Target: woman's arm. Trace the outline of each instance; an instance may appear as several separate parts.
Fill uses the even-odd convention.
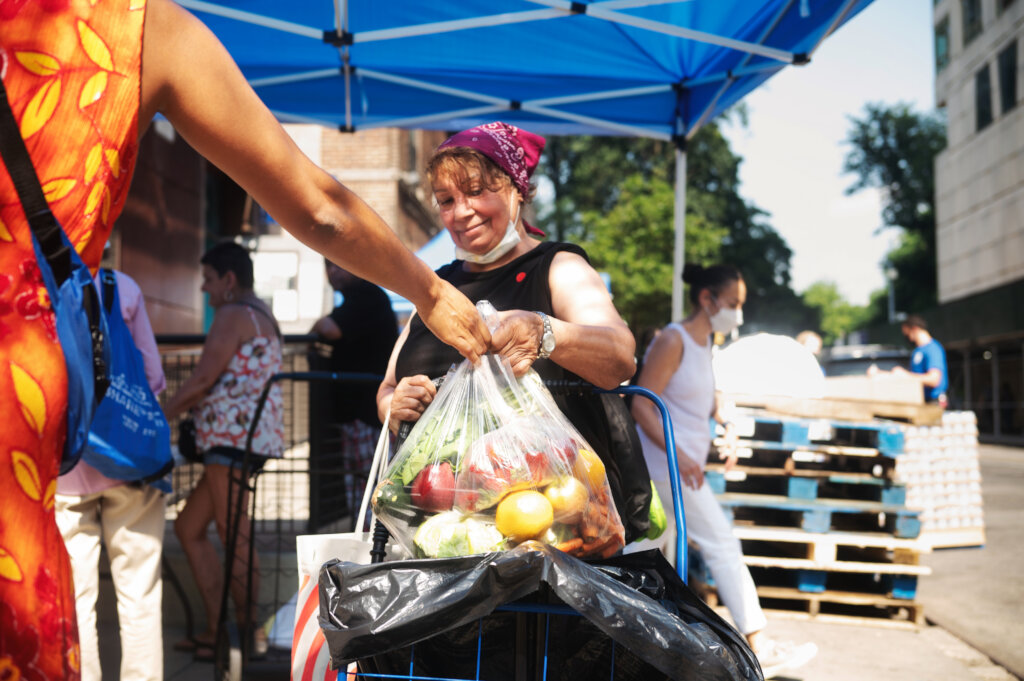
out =
[[[142,99],[139,135],[154,115],[161,112],[196,150],[232,177],[296,238],[356,275],[398,292],[415,304],[427,326],[440,338],[473,361],[486,350],[489,334],[472,303],[404,247],[387,224],[369,206],[305,156],[250,87],[224,47],[200,21],[170,0],[151,0],[147,3],[143,50]]]
[[[549,274],[553,314],[550,319],[557,346],[549,359],[589,382],[602,388],[613,389],[635,373],[635,340],[616,310],[600,276],[582,257],[574,253],[560,252],[553,259]],[[501,354],[508,357],[517,375],[524,374],[536,358],[543,330],[542,318],[532,311],[517,310],[500,313],[501,325],[495,333],[492,345]]]
[[[199,362],[189,377],[168,400],[165,407],[165,414],[169,420],[191,408],[203,399],[227,367],[239,346],[241,338],[237,329],[246,328],[243,324],[250,324],[246,314],[240,309],[233,306],[219,310],[215,316],[203,347]]]
[[[682,337],[674,331],[665,331],[658,335],[646,356],[642,370],[636,384],[659,395],[663,394],[672,376],[678,369],[682,360],[684,349]],[[634,419],[645,435],[663,450],[667,450],[660,413],[654,403],[644,398],[633,399],[631,411]],[[700,465],[677,447],[676,454],[681,481],[686,485],[696,490],[703,484],[704,476]]]
[[[656,394],[662,395],[670,379],[681,364],[683,353],[683,342],[679,334],[672,331],[662,331],[653,342],[645,358],[641,372],[636,381],[636,385],[650,390]],[[631,410],[634,420],[648,438],[664,450],[666,449],[663,426],[659,410],[653,402],[645,398],[633,398]]]

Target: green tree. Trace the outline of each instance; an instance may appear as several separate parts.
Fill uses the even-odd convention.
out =
[[[673,271],[672,255],[674,247],[673,213],[674,207],[674,188],[663,179],[645,180],[639,172],[624,179],[617,189],[620,199],[607,213],[596,210],[586,211],[583,217],[584,231],[591,236],[585,245],[596,267],[610,275],[615,305],[632,329],[640,330],[665,324],[670,315]],[[688,222],[686,253],[689,259],[704,262],[717,261],[720,250],[720,243],[727,231],[724,227],[707,223],[699,213],[692,216]]]
[[[866,106],[862,118],[851,118],[851,128],[846,141],[851,148],[845,159],[844,170],[858,178],[846,191],[849,195],[866,188],[880,188],[883,193],[882,228],[897,228],[901,231],[900,244],[886,256],[899,275],[894,285],[897,310],[914,312],[933,306],[937,298],[936,263],[934,158],[946,145],[945,124],[939,114],[925,114],[914,111],[910,105],[903,103],[891,105],[873,103]],[[885,316],[871,321],[884,321]]]
[[[608,212],[619,202],[623,181],[637,174],[647,182],[658,179],[671,184],[674,177],[674,154],[671,144],[655,140],[632,138],[572,136],[568,137],[549,137],[537,171],[551,181],[554,198],[549,205],[539,206],[539,221],[555,240],[589,241],[589,235],[583,216],[588,211]]]
[[[803,293],[802,298],[807,306],[817,311],[820,319],[818,326],[826,345],[832,344],[863,324],[869,316],[869,308],[852,305],[843,298],[834,282],[826,281],[819,281],[808,287]]]
[[[672,145],[654,140],[598,137],[550,138],[540,168],[552,183],[554,199],[540,210],[540,224],[556,239],[574,240],[586,247],[597,269],[610,273],[616,307],[635,331],[668,322],[671,307],[675,155]],[[749,292],[745,315],[749,329],[794,333],[813,321],[813,314],[790,287],[790,248],[767,221],[767,215],[740,197],[738,172],[741,159],[733,153],[716,123],[707,124],[690,140],[687,151],[686,260],[709,264],[720,261],[732,263],[743,271]]]

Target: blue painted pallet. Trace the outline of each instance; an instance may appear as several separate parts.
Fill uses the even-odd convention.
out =
[[[868,501],[808,499],[799,499],[783,496],[733,493],[716,495],[730,521],[734,521],[742,513],[744,521],[748,519],[761,524],[776,525],[797,523],[805,532],[822,533],[832,530],[884,531],[901,538],[915,538],[920,534],[921,524],[918,511],[901,506]],[[750,514],[749,509],[757,509],[757,513]]]
[[[741,446],[769,449],[811,448],[817,445],[826,446],[844,446],[873,448],[884,456],[897,456],[903,452],[905,447],[904,431],[900,425],[883,421],[859,422],[789,417],[744,409],[734,420]],[[715,422],[711,419],[709,426],[713,438],[721,434]]]
[[[789,568],[758,564],[764,560],[747,557],[747,561],[754,582],[760,587],[795,588],[799,593],[820,594],[831,591],[851,592],[882,596],[902,600],[913,600],[916,596],[918,575],[891,573],[885,570],[898,570],[904,566],[889,564],[878,563],[876,573],[865,572],[862,565],[851,564],[851,572],[844,571],[843,563],[836,563],[829,569]],[[689,572],[691,580],[715,587],[715,580],[701,553],[691,545],[689,555]]]
[[[903,628],[914,630],[925,623],[923,606],[911,600],[897,599],[882,595],[828,590],[822,593],[802,592],[793,588],[762,586],[758,585],[757,591],[762,607],[766,612],[833,622],[845,622],[860,625],[875,625],[887,628]],[[714,586],[700,582],[695,576],[691,575],[690,586],[712,606],[718,605],[718,595]]]
[[[727,492],[783,495],[789,498],[806,500],[819,499],[852,499],[874,501],[891,506],[904,506],[906,499],[906,486],[881,478],[858,475],[831,474],[818,476],[796,476],[767,472],[763,473],[745,467],[743,479],[728,479],[725,473],[719,470],[705,470],[705,478],[715,494],[723,494]]]

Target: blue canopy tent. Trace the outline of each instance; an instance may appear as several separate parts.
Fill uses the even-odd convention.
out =
[[[789,64],[806,64],[824,39],[872,0],[509,0],[305,0],[297,3],[274,0],[178,0],[202,19],[223,41],[258,94],[282,121],[316,123],[350,131],[381,127],[455,130],[498,119],[543,134],[598,134],[649,137],[676,142],[677,160],[674,261],[677,275],[682,269],[684,241],[686,142],[701,126]],[[682,313],[682,281],[674,277],[673,317]]]

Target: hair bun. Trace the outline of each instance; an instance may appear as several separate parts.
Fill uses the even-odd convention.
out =
[[[682,274],[682,281],[688,284],[694,284],[700,282],[706,270],[702,265],[694,263],[685,263]]]

